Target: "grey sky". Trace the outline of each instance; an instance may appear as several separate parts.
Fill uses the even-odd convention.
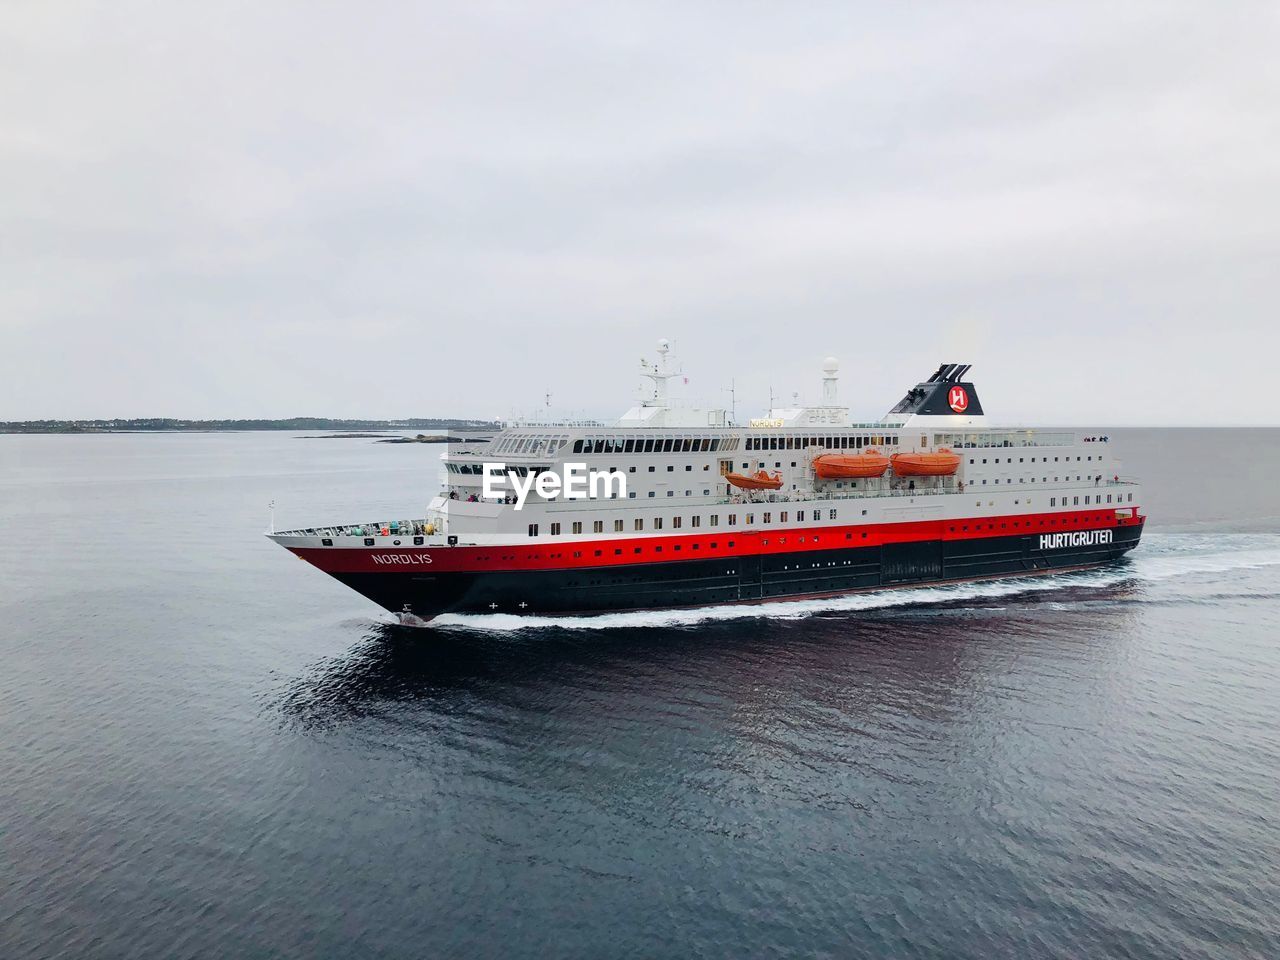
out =
[[[7,0],[0,20],[0,419],[159,415],[192,417],[501,415],[534,410],[548,388],[559,411],[617,415],[634,396],[636,362],[661,334],[676,340],[693,394],[717,401],[735,376],[740,416],[766,406],[768,392],[816,394],[822,356],[841,357],[843,398],[860,414],[879,415],[941,359],[970,362],[988,412],[1002,420],[1064,423],[1280,423],[1271,376],[1280,348],[1280,8],[1273,3],[931,4],[276,3]]]

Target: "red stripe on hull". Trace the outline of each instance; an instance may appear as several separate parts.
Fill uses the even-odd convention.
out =
[[[714,531],[661,536],[640,535],[604,540],[537,541],[526,545],[518,542],[499,546],[411,547],[327,547],[291,548],[294,553],[327,573],[421,572],[434,573],[572,569],[799,552],[927,541],[951,541],[1142,526],[1146,517],[1116,517],[1115,508],[1100,510],[839,526],[785,529],[719,527]]]

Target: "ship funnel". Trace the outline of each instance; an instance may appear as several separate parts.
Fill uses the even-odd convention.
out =
[[[890,415],[962,416],[969,418],[983,415],[982,407],[973,384],[964,378],[971,368],[971,364],[943,363],[929,378],[909,390],[904,398],[890,411]]]

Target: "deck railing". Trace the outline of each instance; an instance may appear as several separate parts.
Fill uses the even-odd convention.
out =
[[[984,487],[968,487],[961,489],[954,484],[947,486],[888,488],[876,490],[858,489],[827,491],[821,497],[802,496],[799,492],[752,497],[743,495],[699,500],[695,503],[683,502],[682,509],[721,506],[757,507],[794,503],[817,504],[830,501],[889,497],[909,498],[942,494],[963,495],[979,495],[990,492],[1007,492],[1008,488]],[[426,536],[441,537],[447,533],[439,519],[416,519],[327,526],[274,532],[279,535],[321,537],[405,537]],[[1026,495],[1038,490],[1058,496],[1062,490],[1075,491],[1078,496],[1088,495],[1091,490],[1112,490],[1138,486],[1137,480],[1129,478],[1103,481],[1095,486],[1042,484],[1017,486]],[[1130,505],[1126,502],[1118,501],[1097,506],[1117,508]],[[631,501],[607,501],[628,505]],[[584,501],[599,504],[606,501]],[[430,524],[432,533],[425,532]],[[463,499],[452,503],[465,503]]]

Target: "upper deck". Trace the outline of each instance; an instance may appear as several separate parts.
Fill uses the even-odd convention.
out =
[[[769,416],[734,425],[724,412],[678,406],[665,393],[672,369],[664,354],[662,363],[645,369],[658,387],[611,427],[590,421],[511,425],[488,442],[453,445],[442,456],[442,483],[424,518],[403,521],[312,527],[277,535],[395,546],[449,543],[509,543],[518,537],[584,539],[606,534],[637,536],[707,524],[783,530],[814,522],[883,523],[909,517],[934,519],[1056,511],[1085,507],[1132,511],[1140,501],[1140,487],[1123,473],[1105,433],[988,426],[973,384],[962,379],[968,367],[944,363],[932,377],[916,386],[880,421],[853,421],[837,402],[835,361],[825,363],[821,404],[773,409]],[[885,475],[866,479],[821,479],[814,469],[814,458],[826,454],[855,455],[872,449],[885,454],[932,453],[945,448],[960,456],[953,475],[932,477]],[[496,495],[484,496],[484,464],[499,463],[521,479],[551,471],[564,475],[571,464],[625,479],[625,492],[612,490],[596,498],[570,499],[528,491],[519,508],[504,476]],[[743,492],[725,476],[765,471],[778,480],[779,489]]]

